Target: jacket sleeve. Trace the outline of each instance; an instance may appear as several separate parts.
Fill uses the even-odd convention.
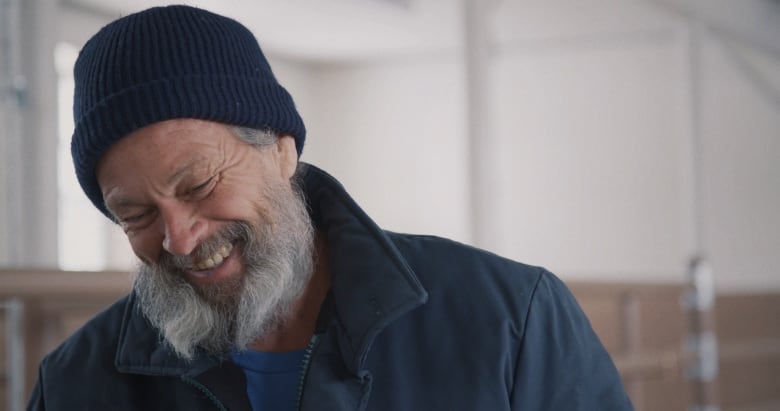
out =
[[[43,377],[42,367],[39,367],[39,377],[33,389],[32,394],[27,406],[27,411],[41,411],[45,410],[43,391],[43,385],[42,375]]]
[[[633,410],[615,366],[575,299],[566,286],[551,273],[545,272],[540,277],[533,292],[524,324],[524,333],[517,360],[514,384],[511,400],[513,410],[584,411],[598,410],[607,411]]]

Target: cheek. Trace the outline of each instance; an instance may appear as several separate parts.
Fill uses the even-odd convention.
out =
[[[127,236],[131,247],[135,255],[143,262],[147,264],[157,263],[161,254],[163,238],[161,235],[154,235],[151,229],[147,229],[137,232],[128,233]]]
[[[260,185],[256,182],[250,182],[240,185],[228,184],[224,184],[217,188],[209,198],[201,202],[201,209],[205,217],[217,220],[246,220],[254,223],[258,220],[258,211],[265,211],[266,206]]]

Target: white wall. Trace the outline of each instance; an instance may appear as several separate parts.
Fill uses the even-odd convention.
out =
[[[509,187],[516,212],[506,228],[514,233],[509,249],[500,251],[516,258],[537,262],[570,277],[600,277],[606,279],[678,279],[686,258],[690,225],[685,219],[685,161],[683,157],[686,140],[684,125],[687,114],[680,90],[685,90],[674,41],[663,39],[619,45],[609,43],[558,48],[543,52],[517,52],[504,55],[496,64],[497,127],[512,155],[513,186]]]
[[[688,260],[698,250],[711,259],[718,288],[728,291],[780,289],[780,221],[775,210],[780,210],[780,128],[778,112],[778,60],[753,49],[750,62],[774,89],[764,90],[749,82],[719,48],[717,35],[705,29],[702,34],[702,49],[692,58],[689,22],[672,14],[657,14],[637,33],[608,32],[589,37],[568,33],[557,40],[526,38],[519,47],[499,48],[492,63],[492,127],[502,140],[511,162],[511,184],[502,188],[509,196],[514,213],[500,234],[510,239],[504,248],[492,250],[522,261],[546,266],[568,279],[640,281],[684,281]],[[462,62],[457,55],[316,66],[306,99],[316,107],[306,109],[309,138],[303,159],[323,167],[335,175],[380,224],[393,230],[434,233],[470,243],[469,222],[468,148]],[[694,177],[698,166],[701,180]]]
[[[505,233],[495,233],[510,239],[505,248],[492,250],[521,261],[548,266],[565,277],[648,280],[648,273],[658,280],[681,279],[687,256],[691,228],[686,219],[684,136],[687,111],[680,92],[683,72],[674,60],[679,54],[671,40],[616,48],[569,48],[542,53],[509,53],[494,60],[493,130],[500,135],[511,162],[511,185],[502,188],[509,192],[513,219],[504,223]],[[468,195],[468,155],[462,63],[455,58],[443,58],[426,61],[404,61],[387,64],[363,64],[326,67],[317,70],[318,109],[307,120],[311,130],[304,159],[320,165],[337,176],[380,224],[395,230],[432,233],[470,243]]]
[[[717,38],[712,38],[705,45],[703,58],[707,64],[703,79],[703,133],[706,137],[704,148],[705,176],[705,240],[720,287],[734,291],[780,290],[780,55],[771,55],[744,45],[724,43]]]
[[[321,167],[338,178],[365,209],[381,225],[391,230],[441,235],[468,242],[468,187],[465,183],[468,175],[467,145],[465,127],[463,76],[461,67],[454,58],[439,59],[324,66],[317,68],[314,84],[317,106],[306,120],[310,128],[303,159]]]

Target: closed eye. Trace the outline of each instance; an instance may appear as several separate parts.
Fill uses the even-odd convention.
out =
[[[122,220],[120,221],[127,223],[131,223],[139,220],[145,216],[148,213],[145,212],[133,215],[122,218]]]
[[[151,214],[151,210],[146,210],[141,212],[123,217],[119,219],[120,224],[126,231],[130,229],[135,229],[139,227],[144,225],[146,220]]]
[[[209,187],[214,180],[214,177],[212,176],[205,181],[197,185],[192,187],[189,191],[188,194],[193,195],[203,194]]]

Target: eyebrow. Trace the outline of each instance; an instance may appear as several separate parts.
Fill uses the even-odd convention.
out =
[[[137,206],[141,205],[141,204],[128,198],[124,196],[121,190],[110,190],[104,197],[104,203],[106,207],[112,214],[116,215],[117,209],[128,207]]]
[[[104,195],[104,203],[110,212],[114,213],[113,209],[124,207],[138,206],[143,204],[123,196],[122,190],[115,189],[110,191]],[[166,180],[166,184],[170,185],[173,184],[182,178],[186,174],[192,170],[199,161],[196,159],[192,159],[187,162],[175,169],[175,170]]]
[[[179,167],[171,174],[165,182],[170,185],[174,183],[180,179],[192,169],[198,161],[195,159],[191,159],[186,163]]]

